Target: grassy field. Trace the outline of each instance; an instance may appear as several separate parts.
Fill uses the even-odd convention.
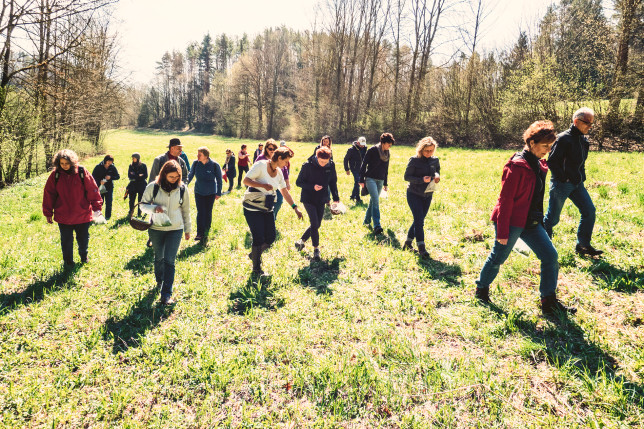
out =
[[[306,227],[286,204],[278,216],[278,241],[266,254],[265,269],[272,275],[257,285],[250,276],[250,236],[240,207],[241,189],[217,201],[210,239],[205,247],[184,240],[178,256],[174,306],[160,307],[155,293],[151,250],[145,247],[146,233],[133,230],[126,222],[127,204],[121,199],[127,179],[117,182],[112,221],[90,228],[90,263],[64,273],[57,226],[47,224],[40,211],[45,175],[0,191],[0,411],[2,427],[534,427],[643,427],[644,417],[644,154],[591,153],[587,166],[589,191],[598,208],[594,244],[607,252],[602,260],[581,259],[573,253],[578,212],[568,201],[553,240],[560,256],[559,296],[580,309],[576,316],[563,319],[543,319],[538,306],[539,260],[513,252],[490,291],[495,306],[482,306],[473,300],[474,283],[493,242],[493,228],[488,219],[499,192],[501,168],[512,152],[438,149],[443,177],[426,221],[426,241],[432,258],[427,263],[400,249],[412,217],[405,199],[404,168],[413,148],[394,146],[390,172],[390,194],[381,204],[384,237],[376,237],[361,225],[365,210],[348,201],[352,179],[340,174],[340,196],[349,208],[347,214],[323,221],[321,232],[322,262],[312,262],[310,243],[301,254],[292,245]],[[132,152],[139,151],[148,167],[174,134],[122,130],[108,134],[106,146],[124,177]],[[214,159],[221,163],[227,146],[237,151],[241,140],[179,134],[192,160],[199,145],[209,146]],[[315,145],[296,143],[293,176]],[[335,158],[341,160],[347,147],[337,145]],[[83,161],[91,169],[101,158]]]

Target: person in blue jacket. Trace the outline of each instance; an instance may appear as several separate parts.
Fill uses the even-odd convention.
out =
[[[181,155],[180,153],[180,158],[184,160],[188,172],[190,172],[191,166],[189,159],[185,151],[182,150]]]
[[[93,177],[98,186],[104,185],[106,192],[102,193],[101,195],[104,201],[105,207],[104,215],[106,220],[109,220],[111,216],[114,186],[113,181],[121,179],[116,167],[114,164],[114,158],[109,154],[104,156],[104,160],[95,167],[92,172]]]
[[[196,177],[196,182],[194,187],[195,199],[197,210],[197,231],[195,241],[203,241],[207,238],[212,222],[212,213],[214,201],[221,197],[222,187],[222,174],[220,165],[209,157],[210,153],[207,147],[199,147],[197,154],[197,159],[193,163],[187,181],[188,185]]]

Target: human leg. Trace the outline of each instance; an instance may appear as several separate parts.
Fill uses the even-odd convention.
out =
[[[524,229],[519,227],[510,226],[510,231],[508,241],[506,245],[501,244],[495,239],[493,248],[484,265],[479,276],[479,279],[476,281],[477,289],[489,289],[490,284],[492,283],[498,274],[501,265],[506,261],[516,242]]]
[[[549,237],[552,237],[553,229],[560,221],[560,215],[566,200],[574,188],[574,185],[556,180],[551,180],[550,185],[548,208],[544,217],[544,227]]]
[[[360,195],[359,174],[359,169],[352,169],[351,172],[353,176],[354,181],[354,185],[352,191],[351,198],[355,199],[356,203],[361,201]]]
[[[577,244],[583,247],[588,247],[591,243],[592,234],[596,218],[596,210],[591,198],[582,181],[570,194],[569,197],[573,203],[579,210],[581,216],[580,218],[577,235]]]
[[[171,296],[173,291],[173,286],[175,274],[175,264],[176,258],[183,234],[183,229],[166,231],[165,243],[163,255],[164,274],[163,281],[163,285],[161,291],[161,296],[162,298]]]
[[[373,220],[374,224],[374,231],[381,228],[380,219],[379,200],[379,196],[382,189],[384,181],[382,180],[367,178],[365,182],[370,195],[370,205],[371,211],[370,215]]]
[[[76,236],[79,254],[81,262],[86,263],[88,260],[89,229],[90,224],[89,222],[87,223],[73,225]]]
[[[106,220],[110,220],[112,211],[113,193],[113,189],[110,189],[107,193],[103,194],[104,204],[104,215]]]
[[[207,197],[199,194],[195,193],[195,203],[197,211],[196,221],[197,225],[196,238],[200,239],[204,236],[205,222],[206,201]]]
[[[59,226],[61,246],[64,264],[69,265],[74,264],[73,257],[73,225],[67,225],[59,223],[58,226]]]
[[[535,254],[541,262],[540,294],[542,298],[546,296],[553,295],[556,291],[559,268],[558,259],[558,254],[547,234],[545,230],[541,225],[537,225],[537,227],[532,229],[526,229],[522,232],[520,237]]]
[[[164,259],[166,236],[166,231],[162,231],[151,228],[148,229],[149,241],[151,242],[154,253],[154,271],[157,287],[161,288],[163,286],[165,265],[164,264]]]

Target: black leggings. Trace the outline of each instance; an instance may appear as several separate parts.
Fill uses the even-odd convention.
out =
[[[303,203],[305,209],[309,217],[310,225],[304,233],[301,238],[303,242],[307,241],[310,236],[312,240],[312,244],[315,248],[319,246],[319,230],[321,223],[323,219],[325,203],[316,203],[318,204]]]
[[[130,190],[128,196],[129,194],[129,202],[130,212],[132,212],[136,203],[137,198],[138,196],[138,201],[140,204],[142,197],[143,193],[143,189],[141,192],[135,191]],[[141,210],[139,206],[138,211],[138,216],[141,216]]]
[[[244,208],[243,212],[251,232],[253,241],[252,246],[260,246],[263,244],[270,245],[275,241],[276,235],[275,221],[273,212],[252,211]]]
[[[238,175],[239,173],[238,180],[238,187],[240,187],[242,182],[242,173],[246,173],[249,171],[249,167],[247,166],[238,166]]]

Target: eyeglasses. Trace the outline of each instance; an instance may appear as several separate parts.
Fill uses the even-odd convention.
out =
[[[274,147],[270,147],[272,148],[268,148],[265,150],[270,151],[274,151],[277,149]]]
[[[577,118],[581,121],[585,123],[590,126],[592,126],[595,124],[592,122],[586,121],[585,119],[579,118]]]

